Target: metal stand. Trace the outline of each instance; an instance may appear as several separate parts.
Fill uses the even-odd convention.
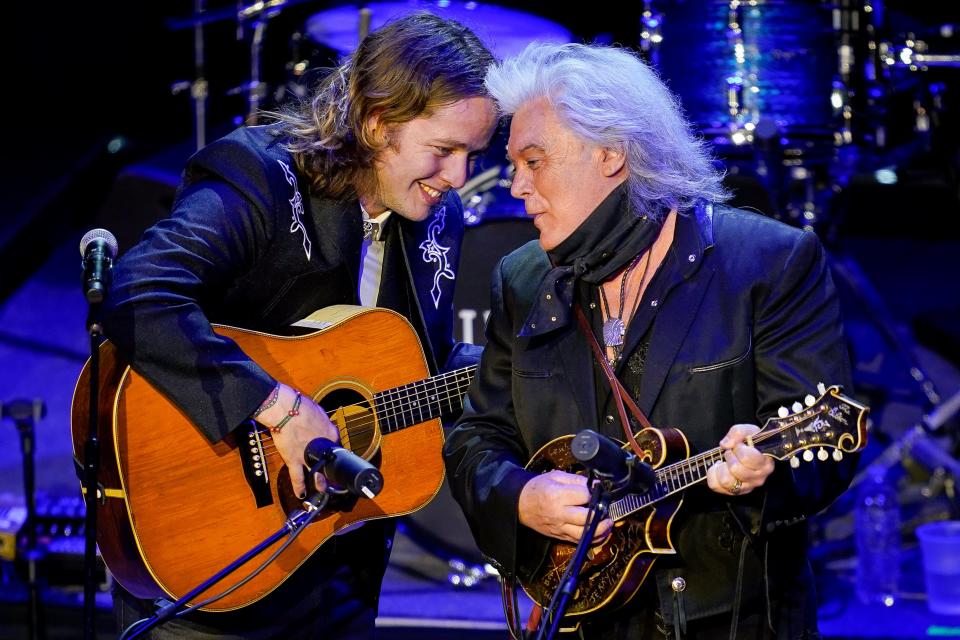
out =
[[[326,492],[315,492],[305,504],[305,510],[296,512],[288,518],[283,527],[176,601],[163,607],[151,618],[132,625],[120,636],[121,640],[131,640],[142,636],[150,630],[174,618],[186,611],[188,603],[234,572],[253,558],[285,536],[290,535],[289,539],[255,570],[242,580],[222,593],[197,604],[192,609],[208,605],[240,587],[256,575],[279,555],[299,534],[308,525],[312,522],[329,501],[330,494]]]
[[[99,348],[103,340],[102,329],[98,320],[100,305],[96,303],[90,305],[87,326],[90,339],[90,387],[88,432],[84,447],[84,453],[82,485],[85,491],[84,599],[83,638],[87,640],[94,640],[96,635],[95,622],[95,599],[97,587],[96,571],[97,565],[97,507],[102,494],[98,479],[100,464],[100,445],[98,433],[99,423]]]
[[[27,514],[25,525],[26,537],[24,553],[27,565],[28,608],[27,617],[28,639],[33,640],[41,640],[46,637],[38,579],[38,565],[44,553],[37,548],[35,485],[35,424],[46,415],[46,407],[42,400],[15,400],[4,405],[2,409],[2,417],[11,419],[17,428],[20,438],[23,463],[23,473],[24,491]]]
[[[536,640],[548,640],[554,638],[572,595],[576,592],[580,571],[586,558],[586,555],[599,524],[607,514],[608,504],[608,493],[603,483],[598,481],[593,481],[591,487],[591,497],[588,506],[588,523],[570,561],[548,606],[544,610],[540,626],[536,635]]]
[[[194,128],[196,148],[199,152],[206,144],[206,107],[209,94],[209,84],[205,76],[205,45],[203,27],[207,23],[205,9],[205,0],[194,0],[194,8],[193,19],[190,25],[193,30],[194,64],[194,77],[192,81],[178,81],[171,86],[172,95],[176,95],[189,90],[194,112]]]

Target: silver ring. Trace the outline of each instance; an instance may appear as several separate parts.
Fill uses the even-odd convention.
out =
[[[737,495],[741,492],[742,486],[742,479],[737,478],[735,483],[730,491],[733,495]]]

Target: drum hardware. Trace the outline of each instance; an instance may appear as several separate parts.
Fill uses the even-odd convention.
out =
[[[901,46],[888,41],[880,43],[880,56],[884,64],[888,67],[906,68],[911,71],[926,71],[931,67],[941,67],[960,68],[960,53],[937,54],[929,52],[929,44],[923,40],[916,39],[913,34],[909,34]],[[952,27],[947,26],[949,32],[952,36]]]
[[[516,217],[517,206],[509,207],[505,217],[503,207],[497,207],[503,204],[503,190],[507,191],[506,197],[511,198],[509,191],[512,183],[513,165],[498,165],[483,171],[472,177],[458,191],[464,206],[464,222],[469,226],[475,225],[487,218],[510,217]]]
[[[657,46],[663,39],[660,28],[663,20],[662,14],[654,12],[651,0],[644,0],[641,16],[640,50],[644,53],[655,67],[657,63],[655,57],[657,50]]]
[[[209,96],[209,86],[205,76],[205,45],[203,29],[204,21],[196,20],[190,25],[193,29],[194,67],[194,79],[190,81],[179,81],[172,84],[170,88],[173,95],[177,95],[188,91],[193,106],[194,116],[194,133],[196,150],[202,149],[206,144],[206,109]],[[203,16],[205,12],[205,0],[194,0],[194,16]]]
[[[269,21],[279,15],[282,9],[288,5],[298,4],[305,0],[269,0],[259,1],[247,6],[238,8],[237,13],[237,38],[239,42],[245,39],[245,25],[248,21],[252,28],[249,46],[249,81],[239,86],[228,90],[227,95],[246,95],[247,112],[242,122],[247,125],[258,125],[260,109],[268,90],[268,85],[261,80],[261,61],[264,37]]]

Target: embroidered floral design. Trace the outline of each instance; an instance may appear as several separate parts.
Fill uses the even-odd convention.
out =
[[[451,248],[440,244],[437,239],[444,229],[445,224],[446,210],[445,206],[437,210],[428,228],[428,237],[418,247],[424,252],[422,257],[425,263],[436,263],[436,270],[434,276],[434,284],[431,290],[431,294],[435,307],[438,308],[442,292],[440,282],[441,278],[455,280],[455,274],[448,263],[447,254]]]
[[[298,188],[296,177],[291,171],[288,165],[281,161],[277,160],[281,166],[287,182],[293,187],[293,197],[289,199],[292,214],[291,217],[290,234],[295,234],[302,231],[303,235],[303,247],[308,261],[311,257],[312,245],[302,220],[302,216],[304,211],[302,198]]]

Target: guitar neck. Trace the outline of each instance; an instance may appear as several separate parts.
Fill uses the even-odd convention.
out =
[[[643,508],[681,491],[705,479],[709,468],[714,464],[724,459],[722,449],[717,448],[710,451],[703,453],[656,470],[655,475],[656,481],[647,493],[641,494],[629,494],[612,502],[609,507],[609,515],[615,521],[619,520],[633,514]]]
[[[452,412],[460,411],[463,407],[463,397],[475,374],[477,365],[466,367],[402,386],[380,392],[374,395],[374,404],[381,431],[385,434],[394,432]]]

